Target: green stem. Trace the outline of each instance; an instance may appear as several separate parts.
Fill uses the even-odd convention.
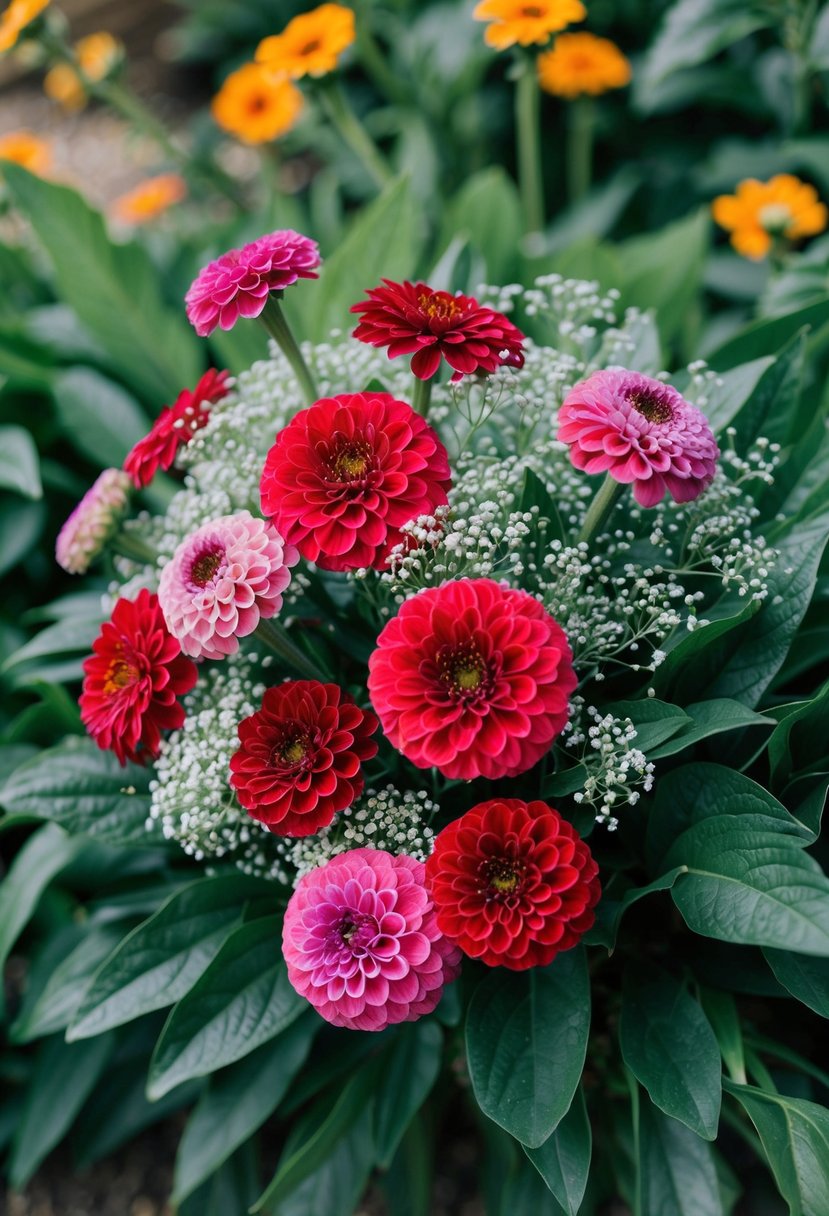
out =
[[[158,553],[138,537],[130,532],[121,531],[116,534],[109,543],[108,547],[111,553],[141,564],[156,564]]]
[[[382,189],[392,180],[393,175],[382,154],[351,108],[335,77],[331,74],[319,81],[318,94],[327,115],[346,143],[360,160],[378,187]]]
[[[312,405],[320,398],[312,375],[305,361],[286,319],[280,304],[278,293],[270,293],[263,311],[260,315],[260,320],[270,335],[274,338],[292,369],[308,404]]]
[[[524,216],[525,234],[534,233],[544,230],[544,204],[540,144],[540,90],[536,74],[534,58],[527,56],[516,83],[515,108],[519,186]]]
[[[291,640],[285,628],[274,619],[261,619],[255,631],[255,636],[291,669],[303,678],[325,682],[327,677]]]
[[[433,378],[422,380],[418,377],[414,377],[414,389],[411,402],[413,410],[425,418],[428,414],[431,398]]]
[[[566,157],[568,194],[570,203],[575,203],[584,197],[589,191],[592,179],[593,150],[595,129],[595,105],[590,97],[579,97],[572,102],[568,112]]]
[[[577,539],[577,543],[588,542],[609,515],[625,486],[617,481],[608,473],[605,479],[594,498],[588,510],[581,530]]]
[[[353,6],[356,13],[357,52],[363,67],[378,89],[382,93],[391,101],[400,105],[407,105],[411,100],[408,90],[390,68],[387,59],[372,33],[369,22],[369,15],[362,0],[354,0]]]
[[[628,1068],[624,1066],[624,1075],[631,1101],[631,1117],[634,1151],[634,1170],[635,1174],[633,1210],[635,1216],[643,1216],[642,1197],[642,1191],[640,1108],[640,1099],[638,1083]]]

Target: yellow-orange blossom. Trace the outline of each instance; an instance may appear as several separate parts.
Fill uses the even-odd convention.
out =
[[[613,42],[586,32],[562,33],[556,40],[552,49],[541,54],[537,61],[539,83],[544,90],[554,95],[569,99],[585,95],[598,95],[608,90],[627,85],[632,77],[628,59]]]
[[[124,223],[135,225],[149,222],[183,199],[187,192],[186,182],[176,173],[165,173],[146,180],[130,191],[116,199],[112,207],[112,213],[114,217]]]
[[[780,174],[765,182],[751,178],[740,182],[734,195],[721,195],[713,201],[712,210],[715,221],[731,233],[731,244],[742,255],[755,260],[763,259],[770,251],[775,237],[793,240],[818,234],[826,228],[829,217],[826,206],[820,202],[815,188],[790,174]]]
[[[21,129],[0,136],[0,161],[8,161],[19,164],[32,173],[42,176],[46,175],[52,167],[52,151],[51,144],[30,131]]]
[[[354,12],[350,9],[334,3],[327,3],[290,21],[282,33],[264,39],[257,48],[255,60],[274,76],[296,79],[306,76],[318,77],[328,74],[337,67],[339,55],[353,43],[356,37]]]
[[[273,75],[257,63],[248,63],[230,74],[211,103],[212,116],[218,125],[245,143],[260,144],[274,140],[289,130],[294,124],[303,106],[303,97],[299,89],[287,79],[274,79]]]
[[[86,79],[96,83],[106,78],[113,70],[123,55],[122,43],[111,34],[101,30],[78,41],[74,48],[75,56],[81,72]],[[81,110],[88,99],[79,73],[68,63],[58,63],[47,72],[44,81],[44,90],[49,97],[69,110]]]
[[[516,44],[523,46],[546,43],[551,35],[563,29],[571,23],[584,20],[587,14],[581,0],[535,0],[534,4],[527,0],[480,0],[473,12],[473,18],[491,23],[485,31],[485,42],[498,50],[504,50]]]
[[[12,0],[0,15],[0,53],[10,50],[15,46],[22,32],[48,5],[51,0]]]

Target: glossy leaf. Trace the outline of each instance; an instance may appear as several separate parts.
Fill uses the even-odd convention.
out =
[[[644,1099],[640,1104],[639,1127],[639,1163],[641,1194],[641,1213],[650,1216],[724,1216],[724,1212],[712,1147],[680,1122],[667,1116]]]
[[[823,1017],[829,1018],[829,958],[817,957],[801,954],[785,949],[765,949],[764,954],[777,979],[791,995]]]
[[[0,490],[8,490],[27,498],[36,500],[42,497],[42,487],[37,449],[29,431],[19,426],[0,426]]]
[[[589,1174],[592,1150],[592,1132],[583,1093],[579,1087],[568,1112],[548,1139],[537,1148],[525,1148],[525,1152],[543,1178],[549,1190],[569,1216],[577,1216],[583,1200]]]
[[[438,1025],[431,1021],[423,1021],[412,1026],[403,1025],[383,1055],[379,1073],[379,1081],[374,1100],[374,1139],[376,1163],[381,1168],[387,1168],[409,1124],[428,1096],[437,1078],[441,1061],[442,1035]]]

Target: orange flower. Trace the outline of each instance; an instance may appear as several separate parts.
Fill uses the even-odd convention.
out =
[[[11,0],[11,2],[0,15],[0,53],[10,50],[15,46],[22,32],[49,4],[49,0]]]
[[[112,207],[112,213],[115,218],[126,224],[137,225],[151,221],[163,213],[171,206],[179,202],[186,196],[187,190],[185,182],[177,173],[166,173],[146,180],[130,191],[116,199]]]
[[[818,234],[826,228],[829,217],[826,206],[819,201],[815,188],[790,174],[781,174],[764,183],[750,177],[738,184],[735,194],[718,196],[711,205],[715,222],[731,233],[731,244],[743,256],[756,260],[762,259],[769,253],[775,238],[793,240]]]
[[[523,46],[546,43],[551,35],[574,22],[584,20],[587,14],[581,0],[536,0],[535,4],[521,0],[480,0],[473,13],[474,19],[492,22],[485,32],[485,42],[498,50],[504,50],[517,43]]]
[[[572,99],[585,94],[598,95],[610,89],[626,86],[632,77],[629,61],[613,42],[586,32],[564,33],[555,40],[554,48],[541,54],[537,61],[539,83],[544,90],[560,97]]]
[[[123,51],[122,44],[108,32],[101,31],[81,39],[74,48],[76,59],[82,74],[89,81],[96,83],[109,76],[122,57]],[[60,63],[51,68],[44,79],[44,90],[48,96],[69,110],[81,110],[86,103],[87,96],[80,76],[70,64]]]
[[[288,80],[278,80],[258,63],[248,63],[229,75],[212,101],[211,108],[214,119],[219,126],[248,144],[259,144],[271,141],[286,133],[294,124],[304,104],[300,90]]]
[[[19,164],[32,173],[41,176],[47,175],[52,166],[52,151],[51,144],[27,130],[17,130],[0,137],[0,161],[8,161]]]
[[[273,75],[298,79],[306,75],[320,77],[336,69],[339,55],[355,41],[355,18],[352,9],[333,3],[326,3],[310,12],[298,16],[289,23],[281,34],[265,38],[257,47],[256,60]]]

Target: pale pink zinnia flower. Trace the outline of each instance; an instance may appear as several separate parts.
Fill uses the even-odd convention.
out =
[[[114,532],[127,507],[131,485],[129,477],[120,470],[111,468],[103,471],[66,520],[57,538],[55,551],[57,563],[70,574],[84,574],[102,551]]]
[[[261,620],[273,617],[282,606],[282,594],[290,581],[289,569],[299,558],[293,546],[287,546],[275,528],[245,511],[211,520],[182,542],[161,574],[158,596],[168,629],[179,640],[183,652],[192,657],[220,658],[238,651],[238,638],[252,634]]]
[[[263,236],[239,249],[232,249],[202,269],[185,296],[187,317],[200,336],[206,337],[219,326],[224,330],[232,329],[239,317],[256,318],[263,312],[270,293],[280,291],[293,284],[300,278],[318,278],[316,272],[321,260],[316,242],[292,230],[281,230]]]
[[[714,478],[719,449],[706,417],[674,388],[637,372],[617,368],[596,372],[573,388],[560,407],[558,438],[569,445],[572,464],[590,474],[608,472],[618,483],[633,484],[633,496],[642,507],[655,507],[667,490],[676,502],[688,502],[699,496]]]
[[[435,909],[424,885],[425,865],[408,856],[363,847],[337,856],[302,878],[288,904],[283,927],[283,952],[291,984],[331,1024],[357,1030],[378,1031],[398,1022],[414,1021],[435,1009],[445,984],[457,977],[461,954],[437,929]]]

